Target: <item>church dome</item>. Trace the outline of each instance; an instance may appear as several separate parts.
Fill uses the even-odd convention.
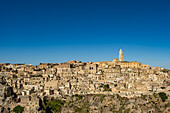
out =
[[[115,58],[114,57],[113,62],[119,61],[117,58]]]

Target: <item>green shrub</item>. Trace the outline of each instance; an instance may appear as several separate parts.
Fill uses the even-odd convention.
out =
[[[102,103],[106,95],[102,95],[100,99],[101,103]]]
[[[105,89],[109,88],[109,84],[105,85],[104,86]]]
[[[166,103],[168,104],[165,104],[165,108],[170,107],[170,103]]]
[[[140,96],[144,99],[146,99],[146,95],[142,95]]]
[[[109,84],[103,86],[105,92],[106,91],[111,91],[110,86],[109,88]]]
[[[82,95],[78,95],[78,98],[79,100],[82,99]]]
[[[82,110],[83,109],[76,106],[74,106],[74,108],[75,112],[79,112],[80,113]]]
[[[55,100],[47,102],[47,106],[51,111],[59,113],[61,112],[61,107],[64,105],[64,101],[58,100]]]
[[[116,105],[114,103],[112,107],[113,110],[116,109]]]
[[[157,97],[156,93],[153,93],[154,98],[158,98]]]
[[[24,107],[23,107],[19,105],[17,106],[14,108],[13,107],[13,112],[18,113],[22,113],[24,111]]]
[[[129,113],[130,112],[130,108],[129,108],[125,110],[124,113]]]
[[[165,102],[165,101],[168,97],[167,98],[166,93],[162,92],[161,92],[159,93],[158,93],[163,102]]]

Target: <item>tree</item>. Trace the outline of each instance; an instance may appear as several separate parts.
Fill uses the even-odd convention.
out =
[[[164,103],[165,101],[168,97],[167,98],[166,93],[162,92],[158,93],[161,98]]]
[[[14,108],[13,107],[13,112],[18,113],[22,113],[24,111],[24,107],[23,107],[19,105],[17,106]]]
[[[48,105],[48,106],[52,111],[56,113],[57,111],[57,113],[60,112],[61,112],[61,106],[56,102],[50,102]]]
[[[109,89],[109,84],[103,86],[105,92],[106,91],[111,91],[110,87]]]
[[[64,104],[64,102],[60,100],[55,100],[47,102],[47,107],[52,111],[55,113],[60,113],[61,112],[61,108]]]

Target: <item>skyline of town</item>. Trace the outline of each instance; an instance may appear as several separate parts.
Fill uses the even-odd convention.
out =
[[[30,63],[28,62],[13,62],[13,63],[10,62],[0,62],[0,63],[10,63],[10,64],[27,64],[28,65],[28,64],[31,64],[31,65],[39,65],[40,63],[63,63],[68,61],[75,60],[75,61],[81,61],[81,62],[102,62],[102,61],[111,61],[111,60],[104,60],[104,59],[102,59],[99,61],[99,60],[94,60],[92,61],[92,60],[90,60],[88,61],[86,60],[86,61],[79,60],[74,58],[74,59],[70,59],[65,61],[62,61],[62,62],[55,62],[55,61],[54,62],[45,62],[45,61],[44,62],[42,61],[43,62],[33,63],[33,64]],[[129,60],[126,58],[126,54],[125,54],[125,61],[137,61],[137,62],[141,62],[141,61],[138,61],[139,60],[131,59],[131,60]],[[155,66],[151,64],[151,66],[154,66],[154,67],[162,67],[162,68],[170,69],[168,66],[167,68],[166,67],[163,67],[161,65],[155,65]],[[115,57],[113,56],[113,58],[118,58],[119,56],[117,55],[115,56]],[[146,63],[148,64],[147,62],[145,62],[145,65]],[[116,57],[116,56],[118,56]],[[145,59],[144,60],[145,61]],[[126,52],[125,52],[126,53]],[[133,53],[132,54],[133,54]],[[89,58],[90,59],[90,58]],[[143,63],[143,62],[142,62]]]
[[[9,112],[13,112],[18,113],[19,109],[20,110],[25,113],[46,113],[57,112],[61,113],[86,112],[84,111],[93,112],[109,113],[120,112],[120,113],[127,112],[153,112],[155,113],[160,112],[166,112],[170,111],[170,98],[169,100],[170,92],[170,78],[169,80],[170,71],[164,68],[158,67],[151,67],[147,64],[135,61],[124,61],[124,53],[122,49],[119,50],[118,58],[113,58],[113,61],[95,62],[83,62],[71,60],[64,63],[42,63],[38,65],[12,64],[6,64],[0,63],[0,113]]]

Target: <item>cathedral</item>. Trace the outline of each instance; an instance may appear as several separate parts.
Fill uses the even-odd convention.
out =
[[[118,61],[123,62],[123,50],[121,48],[119,51],[119,59],[115,58],[114,57],[113,62],[120,62]]]
[[[121,48],[119,51],[119,59],[115,58],[114,57],[113,62],[115,65],[119,65],[123,68],[149,68],[149,65],[140,63],[141,62],[133,61],[123,61],[123,51]]]

